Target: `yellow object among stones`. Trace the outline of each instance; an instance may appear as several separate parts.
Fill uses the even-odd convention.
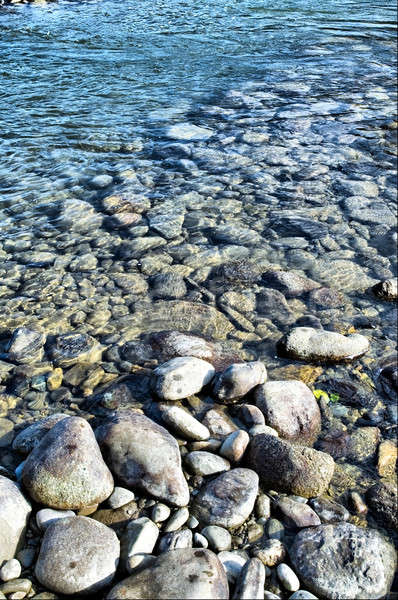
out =
[[[50,374],[47,378],[47,387],[49,391],[53,391],[57,389],[61,386],[63,377],[63,370],[60,368],[55,368]]]
[[[397,457],[397,448],[395,444],[392,440],[386,440],[380,443],[378,451],[378,458],[377,469],[380,476],[390,478],[394,477],[396,467]]]

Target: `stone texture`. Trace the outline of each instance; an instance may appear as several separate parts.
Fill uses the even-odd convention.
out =
[[[187,439],[200,441],[207,440],[210,436],[209,430],[186,410],[176,405],[164,404],[160,404],[159,407],[163,421],[178,433]]]
[[[306,447],[295,445],[266,434],[260,434],[251,439],[248,451],[248,463],[258,474],[265,489],[271,489],[306,497],[314,497],[320,495],[327,489],[334,472],[334,461],[328,454]]]
[[[341,523],[336,525],[323,525],[301,531],[296,537],[289,553],[294,568],[300,579],[309,590],[323,598],[334,600],[338,600],[346,598],[359,599],[376,599],[384,597],[389,590],[393,579],[396,562],[394,546],[374,530],[360,528],[348,523]]]
[[[231,535],[225,528],[213,525],[211,525],[204,528],[201,533],[205,536],[212,550],[218,552],[225,551],[229,551],[231,547],[232,540]]]
[[[37,502],[56,509],[80,509],[100,503],[110,496],[113,490],[113,478],[111,473],[104,462],[93,432],[88,422],[78,416],[60,420],[46,435],[28,457],[22,470],[22,482],[32,498]]]
[[[178,531],[169,532],[163,535],[159,543],[158,549],[160,553],[166,552],[177,549],[182,548],[192,548],[193,542],[193,535],[190,529],[185,528]]]
[[[43,348],[46,338],[46,334],[24,327],[22,327],[15,330],[9,343],[7,349],[8,355],[8,359],[13,362],[20,363],[26,363],[39,362],[43,357],[44,352]]]
[[[75,512],[68,510],[56,510],[48,508],[40,509],[36,514],[36,523],[38,527],[41,531],[45,531],[49,525],[57,520],[62,519],[68,517],[75,517]]]
[[[354,334],[346,336],[335,332],[316,329],[309,327],[295,327],[281,341],[279,346],[283,354],[289,357],[310,362],[312,361],[330,363],[351,361],[365,354],[369,349],[369,341],[365,336],[358,334]]]
[[[238,527],[245,521],[252,511],[254,506],[258,489],[258,477],[256,473],[249,469],[237,468],[222,474],[205,486],[195,498],[192,509],[193,514],[197,517],[200,522],[206,525],[217,525],[228,528],[234,528]]]
[[[242,569],[238,578],[232,600],[264,600],[265,569],[263,564],[258,558],[253,558],[247,562]]]
[[[329,498],[320,496],[320,497],[311,499],[309,503],[315,511],[323,523],[337,523],[342,521],[346,521],[349,519],[350,515],[349,511],[342,505],[336,502]]]
[[[7,478],[0,475],[0,565],[5,561],[13,558],[23,542],[26,528],[31,510],[31,506],[25,498],[16,484]]]
[[[161,365],[154,370],[152,376],[152,387],[157,396],[165,400],[179,400],[198,393],[206,385],[213,379],[215,371],[214,367],[210,363],[194,357],[178,357],[167,362]]]
[[[177,598],[181,600],[190,600],[194,598],[210,598],[214,600],[227,600],[229,596],[228,582],[223,567],[215,554],[208,550],[184,548],[170,551],[158,556],[151,566],[131,576],[114,586],[107,596],[107,600],[120,600],[124,598],[130,600],[164,600],[172,598]]]
[[[298,502],[286,497],[280,497],[276,503],[278,510],[282,513],[284,522],[289,526],[300,528],[317,526],[321,524],[320,518],[311,507],[304,503]]]
[[[120,547],[116,534],[106,526],[92,519],[78,516],[59,520],[49,526],[44,535],[35,569],[35,574],[40,583],[50,590],[60,594],[71,595],[78,595],[93,594],[110,584],[115,574],[119,559]]]
[[[159,534],[159,530],[155,523],[146,517],[140,517],[140,518],[129,521],[125,531],[121,538],[121,559],[123,564],[125,565],[131,556],[138,554],[151,554],[158,539]]]
[[[304,443],[314,443],[321,429],[321,416],[318,404],[312,392],[301,380],[288,380],[286,381],[269,381],[258,387],[255,392],[256,405],[263,412],[266,424],[276,430],[281,438]]]
[[[286,555],[286,550],[284,544],[278,539],[274,538],[270,538],[259,545],[253,548],[252,552],[254,556],[258,558],[265,566],[269,567],[273,567],[281,563],[284,559]]]
[[[292,298],[301,296],[310,291],[319,287],[320,287],[320,284],[308,278],[302,276],[292,271],[268,271],[263,274],[263,281],[272,288],[281,291],[286,298]]]
[[[213,393],[218,400],[227,404],[235,401],[249,393],[254,387],[265,382],[267,377],[266,369],[262,362],[257,361],[246,363],[230,365],[224,372],[217,376],[213,384]]]
[[[190,472],[196,475],[207,476],[230,470],[230,465],[229,461],[210,452],[202,451],[194,451],[187,454],[184,460],[185,463]]]
[[[229,416],[220,410],[216,409],[211,409],[207,411],[201,423],[206,426],[209,430],[212,437],[217,438],[223,438],[227,436],[231,433],[238,430],[238,428],[234,423],[229,417]]]
[[[181,458],[177,442],[165,429],[143,415],[129,410],[116,412],[112,418],[97,429],[96,434],[105,459],[113,472],[127,488],[137,489],[178,506],[185,506],[189,501],[189,495],[188,486],[181,469]]]
[[[239,462],[242,458],[245,452],[250,440],[249,436],[246,431],[242,430],[238,430],[227,437],[224,441],[220,449],[220,454],[225,458],[233,462]]]
[[[57,366],[66,367],[79,363],[93,363],[101,361],[103,348],[94,338],[86,334],[70,333],[59,335],[49,344],[48,351],[53,361]]]
[[[25,455],[29,454],[35,447],[37,447],[43,438],[53,426],[63,419],[68,418],[69,415],[61,413],[56,413],[54,414],[39,420],[30,425],[24,429],[14,438],[12,446],[13,449]]]
[[[393,477],[396,471],[397,455],[397,447],[393,440],[385,440],[380,443],[378,450],[378,457],[377,468],[378,472],[381,477]]]
[[[382,526],[394,529],[398,531],[398,506],[397,487],[394,482],[380,482],[370,487],[367,493],[367,501],[375,518]]]
[[[383,300],[392,301],[397,300],[398,296],[398,278],[393,278],[380,282],[373,287],[373,290],[376,296]]]

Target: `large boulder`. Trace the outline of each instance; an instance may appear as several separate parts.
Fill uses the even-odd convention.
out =
[[[43,538],[35,569],[35,574],[40,583],[56,593],[68,595],[80,595],[92,594],[97,592],[111,583],[118,565],[120,552],[120,544],[115,532],[98,521],[82,516],[76,516],[58,520],[47,527]]]
[[[214,600],[227,600],[229,596],[229,590],[226,575],[222,565],[215,554],[209,550],[184,548],[172,550],[162,554],[148,567],[124,580],[112,588],[108,595],[107,600],[164,600],[174,598],[185,600],[210,598]]]
[[[152,386],[154,391],[159,398],[166,400],[179,400],[197,393],[214,378],[215,371],[214,367],[209,363],[201,359],[194,357],[177,357],[166,362],[155,369],[152,375]]]
[[[356,599],[378,599],[384,597],[389,591],[394,575],[396,564],[396,556],[394,546],[375,530],[360,528],[352,524],[343,522],[335,525],[321,525],[317,527],[304,529],[297,535],[289,552],[292,563],[299,578],[308,589],[318,596],[329,600]]]
[[[319,407],[312,392],[301,380],[288,380],[286,381],[269,381],[258,387],[255,392],[256,405],[261,410],[265,417],[265,423],[276,430],[282,438],[302,442],[314,442],[321,430],[321,416]]]
[[[113,417],[97,429],[96,433],[98,441],[110,468],[123,484],[130,488],[137,488],[155,497],[166,501],[177,506],[185,506],[189,501],[189,495],[188,486],[181,468],[181,458],[177,442],[168,431],[142,414],[128,410],[116,412]]]
[[[25,498],[16,484],[7,478],[0,475],[0,565],[5,561],[13,558],[15,554],[23,542],[25,532],[31,510],[31,506]]]
[[[309,327],[295,327],[279,342],[279,347],[282,353],[287,356],[296,359],[310,362],[312,361],[324,363],[346,362],[351,361],[365,354],[369,349],[369,341],[365,336],[358,334],[354,334],[346,336],[336,332],[322,330]]]
[[[60,420],[44,437],[39,444],[28,457],[22,469],[22,482],[32,498],[36,501],[47,506],[58,509],[79,509],[100,503],[110,496],[113,490],[113,477],[104,461],[90,425],[83,419],[78,416]]]
[[[325,453],[310,448],[284,441],[279,438],[264,433],[257,435],[251,440],[247,454],[249,466],[258,473],[261,482],[264,488],[306,497],[314,497],[323,493],[328,487],[334,472],[334,461],[332,457]]]

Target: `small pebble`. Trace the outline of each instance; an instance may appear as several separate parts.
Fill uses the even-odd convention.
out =
[[[271,501],[268,495],[260,493],[257,498],[255,506],[256,513],[259,518],[263,518],[267,520],[271,517]]]
[[[300,583],[298,578],[292,569],[285,563],[280,563],[277,567],[277,574],[280,581],[286,590],[294,592],[300,588]]]
[[[107,502],[110,508],[117,509],[127,504],[135,499],[135,496],[133,492],[125,488],[121,487],[115,487],[111,495],[108,499]]]
[[[350,494],[353,507],[356,513],[360,515],[360,514],[365,515],[368,511],[368,507],[359,493],[354,491]]]
[[[238,577],[243,567],[249,558],[246,553],[242,553],[237,551],[222,551],[217,555],[222,564],[227,575],[228,580],[230,583],[234,583]]]
[[[21,571],[21,564],[17,559],[13,558],[14,559],[7,560],[3,565],[0,570],[0,579],[4,582],[14,579],[19,578]]]
[[[305,590],[296,590],[289,598],[289,600],[318,600],[318,597],[317,597],[310,592]]]
[[[279,596],[267,590],[264,590],[264,599],[267,600],[281,600]]]
[[[239,462],[242,458],[250,440],[249,436],[246,431],[238,430],[238,431],[231,433],[224,441],[219,451],[222,456],[227,459],[233,462]]]
[[[186,524],[189,529],[195,529],[197,526],[198,528],[199,523],[198,519],[193,515],[190,515],[189,519],[187,520]]]
[[[166,505],[162,503],[158,503],[153,506],[153,507],[151,515],[152,520],[156,523],[160,523],[168,519],[170,515],[171,511],[170,508]]]
[[[282,523],[278,520],[274,518],[270,518],[265,527],[265,532],[270,539],[275,539],[282,540],[284,537],[285,529]]]
[[[254,425],[249,431],[249,435],[252,437],[263,433],[277,437],[279,437],[279,435],[277,431],[273,428],[266,425],[262,425],[258,424],[260,425]]]
[[[188,508],[184,507],[177,510],[169,519],[166,524],[164,528],[164,532],[172,532],[177,530],[181,528],[187,521],[189,517],[189,512]]]
[[[209,543],[211,549],[217,552],[226,551],[231,549],[231,545],[232,541],[231,535],[225,528],[217,526],[206,526],[202,531],[203,536],[205,536]]]

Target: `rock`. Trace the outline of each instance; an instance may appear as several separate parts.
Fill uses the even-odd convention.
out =
[[[201,534],[197,532],[193,534],[193,547],[198,548],[208,548],[208,540]]]
[[[218,554],[218,557],[224,568],[227,576],[228,581],[233,585],[237,579],[240,575],[243,567],[247,563],[248,557],[245,552],[233,551],[223,551]]]
[[[108,504],[111,509],[117,509],[129,503],[135,499],[135,496],[133,492],[125,488],[116,486],[107,501]]]
[[[58,520],[69,517],[74,517],[76,516],[74,512],[69,510],[56,510],[48,508],[40,509],[36,514],[36,523],[38,527],[41,531],[45,531],[49,525]]]
[[[206,426],[209,430],[212,437],[219,438],[223,438],[227,436],[231,433],[238,430],[238,428],[228,416],[220,410],[215,409],[211,409],[207,411],[201,423]]]
[[[35,568],[35,575],[41,584],[56,593],[68,595],[78,594],[82,595],[95,593],[110,584],[115,574],[119,559],[120,547],[116,534],[106,526],[90,518],[77,516],[79,517],[62,519],[50,525],[45,532]]]
[[[270,427],[266,425],[254,425],[249,431],[250,438],[260,434],[264,434],[271,435],[276,437],[280,437],[278,433],[275,429]]]
[[[151,280],[151,285],[153,296],[159,298],[167,298],[172,299],[181,298],[187,294],[187,288],[185,283],[183,277],[172,273],[162,273],[154,276]]]
[[[47,336],[41,332],[32,330],[25,327],[21,327],[15,330],[7,347],[8,358],[10,361],[22,364],[40,362],[43,357],[44,351],[43,347]]]
[[[163,535],[159,543],[158,549],[160,553],[166,552],[180,548],[192,548],[193,542],[193,537],[191,529],[182,529],[182,530],[170,532]]]
[[[139,512],[137,505],[135,501],[132,501],[127,504],[117,509],[100,509],[95,511],[90,517],[110,527],[119,535],[123,532],[127,524],[133,519],[138,518]]]
[[[265,421],[264,416],[260,409],[256,406],[249,404],[240,404],[240,410],[239,415],[242,422],[250,428],[256,425],[265,425]]]
[[[32,589],[32,582],[28,579],[22,578],[18,578],[13,580],[6,582],[0,585],[0,593],[6,598],[6,594],[10,600],[18,600],[26,597],[26,595],[30,593]]]
[[[287,497],[280,497],[276,503],[277,507],[281,512],[287,525],[300,528],[317,526],[321,524],[320,518],[319,517],[310,506],[293,500]]]
[[[4,418],[0,418],[0,448],[4,448],[8,446],[12,443],[14,436],[14,424],[11,420]]]
[[[275,518],[270,518],[267,522],[265,526],[265,532],[268,538],[272,539],[283,540],[285,533],[285,528],[281,521]]]
[[[264,415],[266,424],[275,429],[282,438],[303,443],[313,443],[321,431],[321,416],[318,404],[312,392],[302,381],[296,380],[286,381],[269,381],[258,387],[255,392],[256,405]]]
[[[156,523],[160,523],[166,521],[169,517],[171,512],[170,508],[166,505],[162,503],[158,503],[156,504],[155,504],[152,510],[151,516],[152,520]]]
[[[178,331],[165,331],[152,334],[149,339],[149,343],[158,355],[161,362],[167,361],[173,358],[188,356],[199,358],[211,363],[216,351],[214,345],[199,337],[182,333]]]
[[[103,219],[102,215],[96,212],[94,208],[86,201],[75,199],[67,199],[62,202],[59,223],[61,227],[69,232],[86,233],[92,231],[98,231],[101,227]]]
[[[396,485],[392,482],[380,482],[370,487],[367,493],[367,500],[376,520],[383,526],[392,528],[398,531],[398,501]]]
[[[188,508],[184,507],[175,511],[166,524],[163,530],[165,532],[172,532],[182,527],[187,521],[189,517],[189,512]]]
[[[210,452],[202,451],[193,451],[186,455],[185,459],[185,463],[190,472],[196,475],[208,476],[230,470],[230,463],[225,459]]]
[[[277,574],[278,578],[282,584],[285,589],[292,592],[296,591],[300,588],[300,584],[299,580],[293,570],[285,563],[280,563],[277,567]]]
[[[0,570],[0,579],[4,582],[15,579],[19,578],[22,570],[20,562],[16,559],[12,558],[14,559],[7,560],[2,566]]]
[[[165,400],[179,400],[198,393],[206,385],[213,379],[215,371],[214,367],[210,363],[194,357],[180,357],[172,359],[156,368],[153,372],[152,377],[152,387],[157,396]]]
[[[201,441],[209,439],[210,433],[208,429],[187,411],[179,406],[167,404],[160,404],[159,407],[163,421],[174,429],[177,433],[190,440],[196,440]]]
[[[380,299],[390,301],[396,301],[398,297],[398,278],[392,278],[378,283],[372,288],[375,295],[379,297]]]
[[[156,558],[154,555],[148,554],[133,554],[127,561],[125,566],[128,574],[132,574],[138,571],[148,567],[152,565]]]
[[[195,498],[192,509],[193,514],[197,517],[200,522],[206,525],[217,525],[228,528],[235,528],[240,526],[249,516],[253,509],[258,489],[258,477],[255,472],[249,469],[237,468],[222,474],[205,486]]]
[[[53,426],[62,420],[69,417],[69,415],[61,413],[56,413],[37,421],[24,429],[14,438],[12,446],[13,450],[17,451],[25,455],[29,454],[35,447],[37,447],[43,438]]]
[[[129,577],[113,587],[107,596],[107,600],[119,600],[126,597],[130,600],[139,599],[157,600],[169,598],[178,598],[182,600],[190,600],[194,598],[211,598],[215,600],[227,600],[229,596],[228,582],[223,567],[215,554],[208,550],[184,548],[170,551],[158,556],[151,566]]]
[[[271,501],[269,496],[260,492],[258,496],[255,504],[255,508],[257,517],[262,518],[265,520],[269,519],[271,515]]]
[[[295,592],[290,596],[289,595],[289,600],[318,600],[317,597],[310,592],[305,590],[298,590]]]
[[[101,189],[109,186],[113,181],[113,177],[109,175],[105,174],[101,174],[103,175],[98,175],[92,178],[90,182],[91,187],[95,188],[96,189]]]
[[[165,429],[143,415],[129,410],[115,412],[113,417],[97,429],[96,435],[106,460],[114,474],[129,488],[136,488],[155,497],[178,506],[185,506],[189,501],[189,495],[188,486],[181,469],[181,458],[177,442]]]
[[[269,288],[264,288],[257,296],[257,310],[262,316],[266,317],[272,321],[275,321],[282,326],[293,323],[295,320],[295,316],[282,293],[277,290]]]
[[[253,558],[245,564],[240,573],[238,578],[232,600],[263,600],[264,596],[265,572],[263,563],[258,558]]]
[[[320,308],[339,308],[345,305],[347,301],[343,295],[343,294],[336,290],[326,287],[322,287],[312,291],[309,295],[309,304],[310,306],[314,305]]]
[[[270,435],[261,434],[254,437],[249,444],[248,457],[248,464],[259,474],[261,482],[265,488],[307,497],[314,497],[320,495],[327,489],[334,472],[334,461],[329,455],[310,448],[295,445]]]
[[[12,559],[23,543],[26,528],[31,511],[31,507],[16,484],[9,479],[0,475],[0,565],[5,561]]]
[[[32,498],[37,502],[56,509],[80,509],[100,503],[110,496],[113,490],[113,478],[111,473],[104,462],[93,432],[88,422],[78,416],[60,420],[44,437],[39,444],[29,455],[22,470],[22,482]]]
[[[225,528],[212,525],[212,526],[205,527],[202,531],[202,533],[208,541],[211,548],[216,552],[227,551],[231,549],[231,545],[232,541],[231,535]]]
[[[242,458],[249,443],[250,439],[248,434],[243,430],[238,430],[227,437],[224,441],[220,449],[220,454],[224,457],[233,462],[239,462]]]
[[[320,496],[320,497],[311,499],[309,502],[311,506],[315,511],[323,523],[337,523],[342,521],[346,521],[349,519],[350,515],[349,511],[342,505],[328,498]]]
[[[256,386],[265,382],[267,377],[265,366],[260,361],[240,364],[232,364],[222,373],[216,378],[213,384],[213,392],[218,400],[227,404],[236,400],[244,396],[248,393]]]
[[[275,538],[270,538],[272,539],[265,540],[261,545],[254,548],[252,552],[254,556],[258,558],[265,566],[270,567],[274,567],[282,562],[286,555],[286,550],[284,545],[280,540]]]
[[[197,126],[193,124],[186,122],[188,123],[180,123],[169,127],[166,132],[166,136],[171,139],[177,140],[188,141],[193,141],[206,140],[213,136],[213,131],[207,128]]]
[[[308,278],[299,275],[293,271],[266,271],[262,277],[265,284],[270,286],[270,287],[279,291],[287,298],[292,298],[301,296],[314,289],[320,287],[320,284]]]
[[[68,333],[56,337],[49,345],[48,351],[52,359],[57,366],[66,367],[79,363],[95,363],[101,361],[103,348],[94,338],[86,334]]]
[[[151,554],[158,539],[159,534],[159,530],[155,523],[146,517],[142,517],[129,522],[126,529],[121,538],[121,556],[122,564],[125,565],[133,555],[142,554]]]
[[[392,440],[385,440],[380,443],[378,450],[378,457],[377,468],[378,472],[381,477],[387,477],[392,478],[396,472],[397,454],[397,448],[395,444]]]
[[[323,525],[301,531],[296,537],[289,553],[294,567],[300,579],[310,591],[324,598],[335,600],[342,598],[373,599],[384,597],[389,591],[394,575],[396,559],[393,545],[380,535],[377,531],[370,529],[363,529],[349,523],[340,523],[336,525]]]
[[[280,341],[280,347],[283,353],[289,357],[310,362],[312,361],[330,363],[344,361],[351,361],[365,354],[369,349],[369,342],[367,338],[359,334],[353,334],[347,336],[334,332],[316,329],[308,327],[295,327]]]

